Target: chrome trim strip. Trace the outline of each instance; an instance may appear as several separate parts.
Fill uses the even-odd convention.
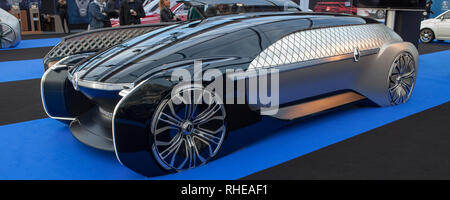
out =
[[[348,54],[335,56],[306,61],[298,63],[289,64],[280,66],[276,66],[275,68],[279,68],[281,70],[309,67],[321,64],[325,64],[328,63],[341,61],[349,59],[353,59],[354,56],[352,52]],[[376,49],[372,49],[360,51],[360,59],[365,56],[373,55],[378,53],[380,49],[378,48],[374,48]]]
[[[78,79],[77,84],[77,86],[80,86],[93,89],[104,90],[108,90],[112,91],[117,90],[121,90],[134,87],[134,83],[108,83],[93,81],[81,80],[83,79]],[[69,80],[73,83],[71,84],[74,84],[74,80]]]
[[[58,120],[63,120],[72,121],[76,119],[74,118],[58,117],[50,115],[47,110],[47,107],[45,102],[44,91],[44,83],[46,79],[46,77],[50,71],[54,71],[56,69],[62,68],[66,66],[64,65],[59,65],[58,63],[54,65],[45,72],[41,79],[41,87],[40,85],[41,93],[41,98],[42,102],[45,112],[50,118]]]
[[[68,79],[74,86],[76,82],[76,88],[78,91],[78,86],[80,86],[93,89],[103,90],[107,90],[111,91],[127,89],[132,88],[134,87],[134,83],[109,83],[94,81],[83,80],[81,79],[74,80],[72,75],[69,71],[68,74]],[[76,77],[78,77],[82,76],[82,74],[78,74],[80,75]],[[81,73],[79,72],[74,72],[77,73]]]
[[[300,62],[297,63],[287,64],[279,66],[276,66],[264,68],[261,69],[267,69],[276,68],[282,70],[286,70],[295,69],[314,66],[316,65],[329,63],[332,62],[336,62],[348,59],[352,59],[354,56],[353,52],[348,54],[335,56],[317,59]],[[378,48],[374,48],[376,49],[372,49],[360,51],[360,59],[365,56],[369,56],[371,55],[376,54],[381,50]],[[248,71],[255,70],[258,70],[254,68],[250,68],[246,70]]]

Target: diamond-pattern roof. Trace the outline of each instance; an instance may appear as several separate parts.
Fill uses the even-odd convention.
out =
[[[386,42],[401,39],[394,31],[381,24],[371,24],[365,25],[346,26],[307,30],[290,34],[279,40],[271,45],[263,51],[251,62],[249,69],[264,68],[307,61],[317,59],[348,54],[352,53],[356,47],[361,51],[379,48]]]

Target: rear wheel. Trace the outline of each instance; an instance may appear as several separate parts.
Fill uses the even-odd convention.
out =
[[[390,70],[389,77],[389,87],[388,91],[390,102],[391,100],[391,105],[396,105],[404,103],[408,101],[413,91],[416,79],[416,75],[415,62],[413,56],[407,52],[403,52],[395,58]]]
[[[151,126],[153,141],[152,151],[158,163],[164,168],[168,170],[180,171],[196,167],[206,163],[217,155],[225,138],[226,132],[225,108],[218,96],[215,95],[211,92],[200,87],[194,87],[186,89],[180,91],[162,101],[154,115]],[[208,104],[198,97],[203,97],[216,100]]]
[[[420,34],[420,38],[421,42],[425,43],[429,43],[433,41],[435,36],[434,37],[434,32],[430,29],[425,29],[421,30]]]

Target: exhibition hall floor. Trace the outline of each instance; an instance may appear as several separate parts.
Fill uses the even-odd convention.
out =
[[[218,158],[208,164],[195,169],[159,177],[146,178],[120,165],[113,152],[103,152],[84,145],[76,140],[71,134],[67,126],[46,116],[41,104],[39,79],[43,73],[42,58],[60,39],[46,37],[41,39],[24,40],[17,48],[0,51],[0,179],[440,179],[450,179],[450,70],[450,42],[443,42],[420,46],[419,71],[415,90],[409,102],[399,106],[382,108],[366,106],[352,106],[300,120],[289,122],[266,118],[252,126],[230,133]]]

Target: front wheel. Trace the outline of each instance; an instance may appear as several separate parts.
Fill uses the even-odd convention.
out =
[[[155,112],[151,125],[152,136],[153,142],[152,151],[159,165],[170,171],[180,171],[196,167],[204,164],[215,157],[220,149],[226,134],[226,117],[225,108],[218,96],[209,91],[199,87],[192,87],[173,93],[162,101]],[[216,99],[211,102],[205,102],[203,98]]]
[[[425,43],[429,43],[433,41],[435,36],[434,35],[433,31],[429,29],[425,29],[421,30],[420,34],[420,38],[421,42]]]

